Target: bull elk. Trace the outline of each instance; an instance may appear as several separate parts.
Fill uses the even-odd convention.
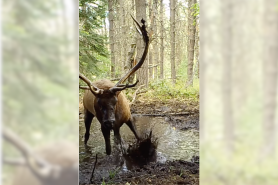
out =
[[[121,140],[120,132],[120,128],[125,122],[138,140],[140,139],[136,130],[136,128],[133,122],[128,101],[125,96],[121,91],[128,88],[134,87],[138,83],[138,79],[134,84],[129,85],[129,84],[124,85],[122,84],[127,78],[138,70],[142,65],[147,55],[150,41],[148,34],[146,30],[145,21],[142,19],[141,21],[143,25],[142,26],[132,17],[139,29],[137,29],[140,34],[141,31],[145,45],[144,51],[140,60],[135,66],[131,69],[115,84],[110,81],[106,79],[97,81],[93,83],[82,74],[79,74],[79,78],[83,80],[88,86],[83,98],[84,112],[85,116],[84,120],[86,129],[84,137],[85,138],[84,143],[86,146],[90,135],[90,128],[92,120],[95,116],[101,124],[101,130],[103,134],[105,140],[106,150],[106,154],[111,155],[110,132],[113,128],[115,138],[119,141]]]

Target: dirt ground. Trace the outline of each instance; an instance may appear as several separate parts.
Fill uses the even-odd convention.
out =
[[[153,116],[162,116],[167,117],[169,123],[179,129],[184,130],[192,128],[199,130],[199,106],[197,102],[180,102],[176,100],[173,101],[164,102],[158,101],[137,101],[135,105],[134,103],[131,107],[131,110],[132,114],[146,115]]]
[[[193,161],[184,161],[180,160],[174,161],[168,161],[164,164],[158,163],[151,163],[142,167],[138,167],[126,172],[117,173],[117,169],[109,167],[110,173],[107,177],[99,176],[98,174],[94,174],[94,178],[90,184],[94,184],[98,185],[103,184],[107,184],[144,185],[150,184],[157,185],[165,185],[184,184],[195,185],[199,184],[199,157],[195,157]],[[94,164],[90,163],[83,163],[80,167],[80,173],[87,174],[89,177],[92,172],[92,168],[93,168]],[[88,184],[89,178],[86,178],[81,180],[82,182],[79,184]],[[102,159],[100,159],[98,163],[101,163]],[[91,168],[87,168],[84,166],[90,166]]]
[[[90,162],[82,162],[79,166],[79,184],[112,184],[135,185],[142,185],[149,184],[158,185],[186,184],[195,185],[199,184],[199,156],[193,156],[190,161],[177,160],[173,161],[167,161],[164,163],[156,163],[152,162],[148,164],[135,167],[131,170],[122,171],[112,164],[112,162],[124,156],[120,154],[116,158],[115,155],[107,156],[98,156],[95,172],[90,183],[89,180],[93,170],[95,160],[95,156],[91,156]],[[135,114],[151,116],[159,116],[166,117],[169,123],[178,129],[183,130],[192,129],[199,130],[199,106],[197,102],[181,102],[177,100],[167,101],[169,102],[153,101],[146,101],[139,99],[131,107],[132,114]],[[80,110],[82,113],[82,105]],[[101,165],[103,169],[99,169]]]

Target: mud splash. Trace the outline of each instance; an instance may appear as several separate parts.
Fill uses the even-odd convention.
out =
[[[111,135],[112,155],[108,156],[105,153],[105,143],[101,131],[99,122],[95,119],[93,119],[90,138],[88,142],[89,147],[86,148],[83,144],[84,140],[83,136],[85,132],[84,124],[84,120],[80,118],[79,129],[79,136],[80,146],[79,150],[80,170],[79,178],[80,184],[87,184],[95,161],[95,155],[98,154],[98,159],[95,172],[94,173],[94,183],[101,182],[103,178],[108,183],[107,179],[111,179],[116,180],[118,176],[122,179],[124,177],[128,179],[131,173],[133,177],[137,173],[142,175],[141,173],[148,173],[143,170],[142,169],[151,167],[148,172],[157,173],[167,176],[167,172],[172,174],[171,178],[176,175],[178,180],[183,172],[187,170],[186,173],[195,174],[199,166],[186,161],[192,161],[194,157],[199,155],[199,134],[198,127],[199,120],[193,116],[169,116],[155,117],[134,115],[134,117],[138,132],[141,134],[148,133],[152,130],[153,135],[158,138],[158,144],[156,156],[148,166],[143,166],[140,164],[136,163],[136,160],[131,160],[122,154],[120,146],[114,144],[112,131]],[[124,124],[120,130],[122,138],[127,145],[135,142],[135,137],[128,127]],[[190,165],[195,169],[194,173],[188,170]],[[171,171],[173,165],[177,166],[177,170]],[[183,180],[188,178],[190,176],[184,176]],[[194,179],[193,176],[189,175]],[[131,183],[132,179],[129,180]],[[191,184],[196,184],[192,182]]]
[[[166,160],[190,160],[194,155],[198,155],[199,147],[199,132],[194,129],[188,129],[184,131],[181,130],[169,123],[169,117],[157,117],[135,116],[135,123],[137,127],[138,132],[142,134],[148,132],[152,131],[154,136],[158,138],[158,146],[157,150],[158,154],[157,162],[166,162]],[[95,156],[96,153],[101,156],[105,156],[105,143],[100,129],[100,125],[96,119],[94,119],[91,127],[91,135],[87,145],[92,147],[85,148],[83,141],[84,141],[83,137],[85,130],[83,120],[80,120],[79,138],[80,144],[80,162],[89,162],[91,156]],[[123,139],[126,143],[130,143],[134,142],[135,138],[133,134],[127,126],[123,125],[121,128],[121,135]],[[115,147],[113,140],[113,132],[111,132],[111,144],[115,152]]]

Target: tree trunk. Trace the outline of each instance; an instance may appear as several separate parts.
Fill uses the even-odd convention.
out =
[[[121,35],[120,39],[122,46],[122,58],[125,60],[127,57],[127,44],[126,39],[127,41],[126,32],[126,16],[124,2],[125,4],[124,0],[121,0],[119,1],[121,13],[120,15],[121,19],[120,17],[121,23],[120,27]],[[123,62],[125,61],[120,61]]]
[[[264,59],[265,59],[263,67],[264,100],[263,117],[263,122],[264,140],[262,148],[263,148],[261,155],[264,158],[275,152],[276,138],[275,117],[276,107],[277,99],[276,101],[277,87],[277,72],[278,54],[278,21],[277,0],[271,0],[265,4],[264,17],[264,50]]]
[[[158,49],[158,41],[157,39],[152,43],[153,47],[153,51],[154,55],[153,59],[154,63],[153,61],[154,69],[154,79],[157,79],[157,71],[159,58]],[[157,23],[158,7],[158,0],[154,0],[153,3],[153,35],[157,36],[158,32],[157,34]]]
[[[196,0],[189,0],[188,3],[188,32],[189,32],[188,36],[188,40],[187,49],[188,55],[187,60],[188,58],[187,71],[187,85],[185,86],[192,86],[193,84],[193,74],[194,56],[195,36],[196,29],[195,20],[195,16],[191,14],[195,11],[192,8],[193,6],[196,2]]]
[[[107,26],[105,18],[103,21],[104,23],[104,34],[107,38],[108,35],[107,32]]]
[[[120,1],[114,1],[114,6],[116,10],[115,12],[114,21],[114,46],[117,46],[113,49],[115,49],[115,64],[116,78],[120,78],[123,74],[124,73],[123,68],[124,68],[124,64],[123,64],[125,59],[123,57],[123,47],[122,31],[121,26],[122,28],[122,19]]]
[[[170,26],[171,48],[171,52],[170,56],[171,60],[171,73],[172,83],[176,84],[176,77],[175,60],[175,16],[176,4],[176,0],[170,0]]]
[[[199,24],[196,24],[196,33],[195,50],[194,48],[195,52],[194,51],[195,55],[195,58],[196,62],[194,70],[194,74],[193,75],[197,74],[196,75],[198,79],[199,77]]]
[[[152,48],[149,52],[149,66],[150,64],[149,73],[149,77],[153,79],[157,79],[157,72],[158,54],[158,49],[157,40],[154,40],[151,44],[151,48]],[[149,32],[151,32],[154,36],[155,38],[157,35],[157,22],[156,20],[158,4],[157,0],[153,0],[152,4],[151,1],[151,0],[149,2],[149,13],[150,25],[151,23]]]
[[[149,54],[148,52],[149,58],[149,79],[152,79],[153,77],[153,45],[151,44],[149,48]],[[153,16],[152,18],[153,14],[152,5],[152,0],[149,0],[149,21],[150,19],[149,26],[150,24],[149,28],[149,32],[153,32]]]
[[[136,45],[134,42],[132,45],[131,43],[130,49],[128,53],[127,60],[126,58],[124,69],[125,73],[126,73],[134,66],[136,54]],[[134,75],[131,75],[128,79],[128,83],[131,84],[132,84],[134,79]]]
[[[222,49],[223,61],[224,61],[222,82],[223,98],[223,118],[224,128],[223,132],[226,143],[228,153],[231,154],[234,150],[234,132],[235,128],[234,123],[234,115],[232,107],[232,54],[231,56],[232,50],[232,39],[233,36],[232,31],[233,3],[229,3],[228,1],[222,1],[223,10],[222,15],[222,30],[223,28],[222,34],[223,32],[222,39],[222,45],[223,43]]]
[[[203,40],[200,43],[200,47],[202,48],[202,52],[200,54],[200,62],[199,66],[201,67],[202,71],[200,75],[200,79],[199,83],[200,85],[200,89],[199,94],[200,94],[199,98],[200,106],[199,110],[200,114],[200,136],[200,151],[203,151],[205,147],[204,144],[206,140],[209,124],[208,127],[205,123],[206,115],[208,108],[207,108],[209,104],[207,102],[208,100],[207,95],[207,91],[208,87],[206,81],[208,79],[207,66],[209,59],[209,51],[208,53],[209,48],[209,44],[211,41],[211,37],[208,36],[207,32],[200,32],[200,36]],[[202,15],[202,19],[200,19],[200,29],[208,30],[209,33],[211,33],[209,28],[210,23],[209,14],[207,10],[202,8],[201,10],[200,8],[200,14]],[[203,1],[202,4],[203,7],[208,7],[211,3],[207,1]]]
[[[111,78],[115,78],[115,58],[114,41],[114,15],[113,4],[113,0],[109,0],[108,3],[109,19],[109,39],[111,55]]]
[[[147,21],[146,16],[146,0],[135,0],[136,12],[136,18],[138,22],[141,22],[142,18],[149,24]],[[146,57],[146,59],[140,69],[139,69],[137,73],[139,82],[139,85],[145,85],[147,88],[148,84],[148,62],[147,58],[149,57]],[[138,34],[137,41],[137,54],[136,61],[139,61],[141,57],[145,47],[145,45],[142,39],[142,36]]]
[[[163,17],[164,19],[163,13],[163,9],[164,5],[163,4],[163,0],[161,0],[160,3],[160,24],[161,22],[160,29],[160,79],[164,79],[164,24]]]
[[[176,13],[176,30],[180,30],[176,34],[176,68],[178,69],[181,63],[182,59],[182,55],[183,51],[182,46],[182,37],[184,37],[184,34],[181,30],[182,30],[181,19],[181,11],[179,7],[181,6],[180,3],[182,2],[180,2],[175,6],[177,6]]]

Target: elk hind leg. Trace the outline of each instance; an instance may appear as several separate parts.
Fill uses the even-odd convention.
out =
[[[86,109],[84,109],[85,116],[84,120],[85,124],[85,129],[86,129],[84,137],[85,137],[84,144],[87,145],[87,142],[89,138],[90,134],[90,129],[92,120],[94,117],[94,115]]]

